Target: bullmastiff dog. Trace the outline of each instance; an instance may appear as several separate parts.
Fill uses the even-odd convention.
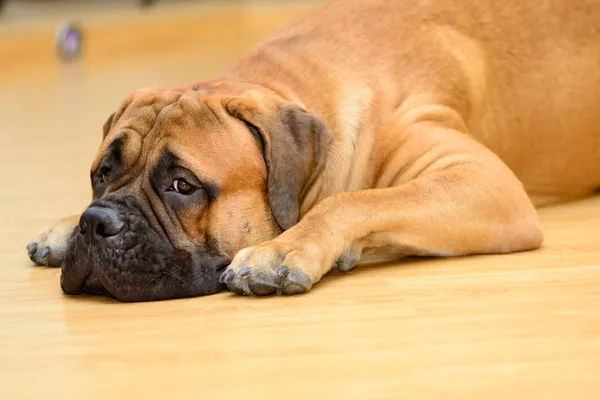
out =
[[[90,170],[94,200],[81,215],[64,219],[28,246],[30,257],[37,264],[62,267],[61,286],[66,294],[102,293],[123,301],[141,301],[213,294],[226,287],[241,295],[298,294],[309,290],[334,267],[347,272],[366,254],[445,257],[526,251],[540,247],[544,239],[535,207],[590,196],[600,187],[600,2],[592,0],[552,0],[533,2],[517,0],[342,0],[329,4],[284,26],[214,79],[183,86],[135,91],[104,125],[104,139]]]

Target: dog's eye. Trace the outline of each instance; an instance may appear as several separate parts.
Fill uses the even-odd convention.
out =
[[[102,183],[106,183],[109,179],[110,178],[111,168],[107,167],[102,167],[99,172],[99,178]]]
[[[193,193],[196,189],[195,187],[190,184],[190,183],[183,179],[177,179],[173,181],[172,186],[168,189],[184,195],[189,195]]]

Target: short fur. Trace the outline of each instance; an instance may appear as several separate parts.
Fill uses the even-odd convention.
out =
[[[41,265],[63,265],[63,289],[69,293],[105,291],[121,300],[147,300],[214,293],[222,288],[216,276],[234,292],[247,295],[294,294],[308,290],[335,265],[349,271],[364,253],[440,256],[504,253],[537,249],[543,238],[535,207],[590,196],[600,187],[600,2],[592,0],[550,0],[538,2],[479,0],[450,1],[340,0],[289,23],[215,79],[176,88],[162,88],[135,92],[106,123],[103,143],[91,169],[98,204],[122,215],[125,230],[97,245],[86,245],[74,228],[78,218],[66,219],[28,246],[31,258]],[[189,196],[175,194],[167,186],[182,173],[203,189]],[[114,255],[129,240],[133,256]],[[117,161],[113,154],[116,140],[120,140]],[[167,155],[174,162],[160,164]]]

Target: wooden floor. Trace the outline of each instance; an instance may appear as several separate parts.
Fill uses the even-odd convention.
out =
[[[54,23],[41,21],[26,34],[16,25],[0,30],[0,107],[2,139],[0,147],[0,255],[0,399],[291,399],[598,399],[600,395],[600,198],[540,211],[547,236],[543,250],[522,254],[442,260],[425,260],[366,267],[345,275],[334,273],[305,296],[252,299],[224,293],[210,297],[141,304],[123,304],[101,297],[64,297],[59,288],[59,270],[32,267],[26,256],[24,245],[45,225],[86,205],[89,197],[88,167],[99,143],[102,122],[128,92],[139,87],[195,81],[209,76],[279,23],[304,7],[268,8],[239,4],[235,6],[197,6],[177,11],[121,14],[118,18],[87,17],[90,46],[82,63],[63,65],[53,58],[49,33]]]

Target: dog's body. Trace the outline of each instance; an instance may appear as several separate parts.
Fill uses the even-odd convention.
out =
[[[68,219],[29,247],[34,262],[61,265],[67,252],[63,273],[63,290],[74,294],[95,284],[122,300],[152,299],[212,293],[218,290],[215,273],[228,264],[222,279],[232,291],[243,294],[299,293],[308,290],[334,265],[349,271],[364,253],[443,256],[521,251],[538,248],[543,240],[534,204],[539,206],[591,195],[600,187],[600,1],[550,0],[536,3],[485,0],[441,1],[348,0],[335,2],[286,26],[216,79],[185,87],[144,91],[134,94],[107,123],[104,142],[91,170],[96,178],[110,154],[118,152],[120,174],[96,184],[94,209],[116,207],[116,213],[84,219],[84,231],[70,241],[75,219]],[[139,266],[153,261],[137,260],[127,268],[117,265],[113,252],[84,267],[78,255],[95,245],[95,238],[83,240],[89,220],[117,226],[115,236],[134,223],[121,216],[133,207],[142,209],[139,218],[168,245],[155,245],[153,252],[186,252],[177,258],[177,279],[197,282],[199,273],[210,288],[188,290],[169,282],[145,292],[130,287],[150,285],[151,279],[137,281],[129,275],[142,268],[147,275],[158,271]],[[173,164],[181,162],[206,193],[204,200],[164,200],[152,175],[170,168],[164,153],[175,153]],[[166,192],[178,191],[179,178],[169,175],[174,184]],[[112,274],[102,272],[109,256]],[[163,271],[173,261],[156,262]],[[195,260],[210,253],[210,263]],[[154,195],[143,188],[147,179]],[[101,251],[111,244],[102,238]]]

